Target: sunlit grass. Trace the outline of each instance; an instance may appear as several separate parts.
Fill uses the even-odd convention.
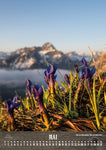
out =
[[[9,115],[7,111],[4,107],[5,106],[4,102],[0,102],[0,131],[95,131],[99,130],[104,131],[106,130],[106,119],[105,115],[106,109],[106,80],[105,78],[106,74],[102,75],[101,76],[102,81],[101,83],[98,77],[97,73],[90,82],[91,82],[91,91],[88,87],[86,80],[81,84],[80,89],[78,88],[79,78],[80,78],[78,73],[76,77],[72,71],[69,73],[70,87],[65,81],[61,81],[61,85],[60,87],[57,80],[54,87],[52,87],[52,91],[49,89],[45,89],[42,85],[43,91],[43,97],[44,111],[41,111],[39,105],[38,105],[36,97],[34,97],[33,92],[31,92],[31,96],[27,95],[26,96],[26,97],[22,99],[17,93],[20,103],[21,101],[21,104],[18,110],[14,110],[14,123],[12,127],[11,126]]]

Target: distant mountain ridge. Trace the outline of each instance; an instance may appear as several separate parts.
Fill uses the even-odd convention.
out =
[[[57,50],[51,43],[47,42],[41,47],[27,47],[20,49],[17,50],[13,52],[9,53],[4,52],[0,52],[0,68],[15,69],[30,69],[41,68],[45,68],[47,66],[47,62],[58,66],[58,68],[63,69],[68,69],[72,68],[72,64],[77,63],[79,64],[82,57],[84,56],[87,60],[88,61],[90,61],[91,57],[90,55],[81,54],[73,51],[74,52],[64,53],[62,52]],[[103,52],[95,52],[95,54],[96,58],[103,54],[101,53]]]

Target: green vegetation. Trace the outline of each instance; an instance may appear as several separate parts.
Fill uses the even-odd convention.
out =
[[[98,78],[98,73],[90,79],[90,88],[86,77],[80,81],[79,73],[77,71],[75,75],[73,75],[75,74],[71,71],[69,75],[69,82],[67,85],[66,81],[61,81],[62,88],[61,85],[60,87],[57,80],[56,82],[56,75],[55,77],[56,68],[52,68],[52,64],[49,68],[48,72],[47,74],[47,71],[44,78],[47,84],[48,88],[49,89],[45,89],[42,84],[42,87],[38,88],[37,85],[32,87],[32,83],[27,82],[27,91],[29,91],[28,95],[23,99],[17,93],[18,97],[15,100],[11,101],[8,106],[12,107],[12,109],[5,108],[5,104],[4,102],[0,102],[0,131],[98,131],[98,130],[102,131],[106,131],[106,115],[105,117],[106,109],[106,73],[101,74]],[[32,88],[35,90],[31,91],[31,89]],[[48,78],[48,74],[49,73],[50,76]],[[98,79],[101,78],[101,81]]]

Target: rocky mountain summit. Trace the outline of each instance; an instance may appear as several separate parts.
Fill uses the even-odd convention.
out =
[[[73,52],[66,53],[66,54],[56,49],[51,43],[47,42],[41,47],[27,47],[20,49],[17,50],[8,54],[9,53],[0,52],[0,68],[15,69],[30,69],[41,68],[45,68],[47,66],[47,62],[58,66],[58,68],[63,69],[68,69],[72,68],[72,64],[76,63],[80,63],[80,61],[83,56],[89,61],[90,61],[91,57],[82,53],[77,53],[73,51]],[[102,54],[97,54],[96,52],[95,56],[97,57]]]

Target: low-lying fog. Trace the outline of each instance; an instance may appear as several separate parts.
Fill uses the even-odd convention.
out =
[[[30,79],[31,80],[33,84],[43,85],[46,86],[45,83],[44,78],[43,80],[44,72],[46,70],[42,69],[26,70],[21,71],[17,70],[7,70],[1,69],[0,72],[0,95],[3,99],[7,98],[11,98],[15,93],[14,91],[16,90],[20,95],[21,93],[23,97],[25,93],[25,83],[26,79]],[[56,71],[57,77],[56,79],[59,81],[63,81],[64,77],[64,74],[67,74],[71,71],[67,70],[63,70],[59,69]]]
[[[22,71],[16,70],[0,70],[0,86],[3,85],[15,87],[16,86],[21,86],[25,84],[26,79],[30,79],[35,85],[35,83],[38,84],[44,84],[44,78],[43,80],[44,75],[44,71],[46,70],[42,69],[35,69],[33,70],[26,70]],[[70,72],[67,70],[58,70],[56,71],[57,77],[56,79],[59,81],[62,81],[64,77],[64,74],[68,74]]]

